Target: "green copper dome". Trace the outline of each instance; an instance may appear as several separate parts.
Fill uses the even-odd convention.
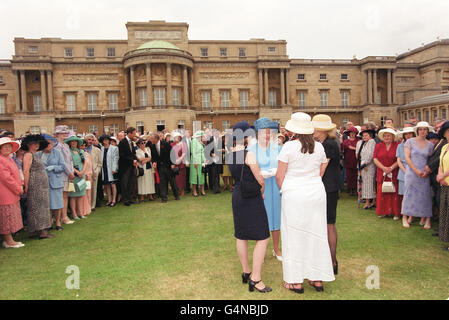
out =
[[[170,49],[181,50],[180,48],[173,44],[166,41],[159,40],[155,40],[153,41],[152,41],[145,43],[139,47],[138,48],[137,50],[146,49]]]

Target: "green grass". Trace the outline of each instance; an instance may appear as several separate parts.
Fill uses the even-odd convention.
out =
[[[222,299],[286,299],[449,299],[449,254],[442,251],[442,244],[416,222],[409,231],[401,227],[401,223],[388,219],[378,219],[373,211],[358,210],[355,199],[344,195],[339,202],[337,225],[339,234],[338,255],[340,271],[335,282],[325,284],[325,293],[317,293],[306,283],[304,295],[293,294],[282,287],[282,264],[271,256],[272,244],[268,249],[263,270],[263,281],[274,289],[270,294],[251,293],[241,282],[241,268],[236,254],[230,192],[217,195],[209,194],[205,197],[195,198],[190,194],[180,201],[170,200],[165,206],[159,202],[150,202],[130,207],[100,208],[87,219],[68,226],[54,240],[29,240],[22,232],[16,239],[25,243],[26,248],[11,250],[0,249],[0,299]],[[74,264],[80,268],[80,290],[69,290],[64,286],[67,278],[66,268]],[[368,290],[365,285],[368,275],[364,272],[369,265],[378,265],[380,272],[380,290]]]

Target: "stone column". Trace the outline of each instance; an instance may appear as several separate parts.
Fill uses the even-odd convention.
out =
[[[136,96],[135,77],[135,66],[131,66],[130,69],[130,77],[131,95],[131,106],[133,109],[136,105]]]
[[[285,83],[286,89],[286,105],[288,106],[290,104],[289,99],[290,95],[289,82],[289,76],[290,70],[288,69],[286,69]]]
[[[47,95],[45,71],[41,70],[40,73],[41,91],[41,95],[43,111],[48,111],[47,100]]]
[[[392,103],[392,71],[393,70],[389,69],[387,71],[387,101],[388,105],[391,105]]]
[[[190,69],[190,105],[192,106],[194,103],[194,70],[192,69]]]
[[[130,92],[129,87],[130,83],[129,82],[129,74],[127,69],[124,69],[125,92],[126,108],[129,108],[130,106],[130,99],[129,94]]]
[[[16,82],[17,86],[15,91],[16,107],[16,112],[21,112],[20,89],[20,75],[18,71],[15,71]]]
[[[22,106],[22,112],[28,112],[27,103],[27,98],[26,83],[25,70],[21,70],[20,73],[21,90]]]
[[[183,87],[184,101],[184,105],[189,105],[189,98],[188,81],[188,73],[187,66],[183,66]]]
[[[263,90],[263,71],[264,70],[260,69],[258,71],[258,76],[259,84],[258,82],[259,88],[259,104],[260,106],[264,105],[263,100],[263,95],[264,97]]]
[[[265,101],[264,105],[267,106],[269,105],[269,96],[268,75],[268,69],[264,69],[264,95]]]
[[[284,70],[282,67],[280,70],[280,78],[281,96],[281,106],[285,106],[285,75]]]
[[[376,104],[378,103],[377,98],[377,93],[378,89],[377,84],[377,69],[374,69],[373,72],[373,88],[374,100],[374,104]]]
[[[53,82],[52,71],[47,71],[47,78],[48,96],[48,110],[50,111],[54,111],[54,101],[53,86]]]
[[[153,96],[152,81],[151,64],[149,63],[147,64],[146,65],[146,73],[147,89],[146,87],[147,95],[147,104],[148,106],[152,106],[153,104]]]
[[[173,104],[172,99],[172,78],[171,67],[171,63],[167,63],[166,68],[167,66],[167,92],[166,103],[167,105],[171,105]]]
[[[372,70],[368,70],[368,104],[372,104],[373,102],[373,97],[372,80]]]

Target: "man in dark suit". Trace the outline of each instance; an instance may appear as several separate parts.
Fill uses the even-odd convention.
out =
[[[190,175],[190,170],[191,150],[191,145],[192,137],[191,130],[186,128],[185,133],[183,140],[187,147],[187,150],[185,159],[186,171],[186,193],[190,193],[191,192]]]
[[[161,141],[159,135],[155,134],[150,135],[150,140],[152,144],[150,148],[153,167],[158,172],[160,181],[160,194],[162,201],[162,203],[166,203],[168,199],[168,183],[170,183],[174,196],[176,200],[180,200],[177,187],[175,181],[175,177],[173,171],[175,165],[171,158],[171,152],[172,148],[169,142]]]
[[[223,148],[224,149],[223,143],[218,130],[213,130],[213,136],[209,139],[205,149],[206,154],[205,155],[206,159],[208,159],[209,184],[209,188],[214,191],[214,195],[220,193],[220,174],[224,173],[223,172],[222,159]]]
[[[126,134],[125,138],[121,140],[118,146],[119,150],[119,177],[121,185],[122,199],[125,205],[125,206],[129,206],[133,203],[136,196],[134,190],[135,192],[135,186],[137,183],[137,178],[135,173],[135,169],[138,164],[136,153],[133,142],[133,138],[136,136],[136,129],[131,127],[126,130]]]

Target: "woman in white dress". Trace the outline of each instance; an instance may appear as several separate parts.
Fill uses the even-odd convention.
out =
[[[139,162],[139,167],[144,169],[144,175],[137,178],[138,192],[139,197],[140,195],[140,202],[144,202],[146,194],[148,195],[150,201],[154,201],[153,194],[155,194],[155,188],[154,175],[153,168],[151,164],[151,153],[150,149],[146,147],[146,141],[140,139],[137,143],[138,148],[136,151],[136,156]]]
[[[281,235],[283,251],[283,267],[284,287],[297,293],[304,293],[303,285],[304,279],[308,279],[310,284],[319,292],[324,291],[322,281],[330,282],[335,280],[327,233],[326,196],[325,188],[322,179],[328,161],[322,144],[313,140],[314,129],[310,116],[304,113],[295,113],[286,125],[286,129],[295,134],[295,140],[286,143],[280,153],[276,178],[282,194],[281,213]]]

